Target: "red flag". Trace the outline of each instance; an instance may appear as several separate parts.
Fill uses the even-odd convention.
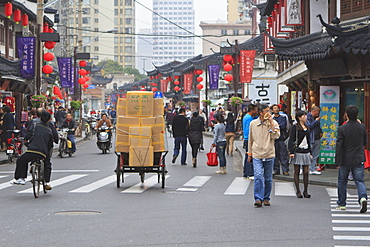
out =
[[[184,94],[190,94],[194,76],[193,74],[184,74]]]
[[[167,92],[168,82],[168,80],[166,79],[161,79],[160,82],[160,90],[163,92]]]
[[[252,79],[253,68],[255,55],[256,55],[256,50],[241,50],[240,53],[240,82],[243,83],[251,83]]]

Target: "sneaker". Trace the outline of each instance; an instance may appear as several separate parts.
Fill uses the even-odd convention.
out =
[[[367,212],[367,199],[363,197],[363,198],[360,199],[360,203],[361,207],[360,213],[364,213]]]
[[[300,169],[300,173],[298,174],[302,175],[303,173],[303,169]]]
[[[310,171],[309,174],[312,175],[321,175],[321,172],[316,170],[314,171]]]
[[[248,176],[247,178],[250,180],[254,180],[254,176]]]
[[[44,188],[45,186],[45,190],[52,190],[52,186],[49,184],[45,184]]]
[[[262,202],[260,200],[256,200],[258,201],[255,201],[254,206],[257,208],[262,207]]]
[[[18,179],[13,179],[10,183],[14,185],[25,185],[25,179],[24,178],[20,178]]]
[[[270,206],[271,205],[269,201],[265,200],[264,199],[263,205],[266,206]]]
[[[273,172],[273,175],[280,175],[280,172]]]
[[[339,206],[339,204],[336,208],[336,210],[338,210],[342,211],[346,210],[346,206]]]
[[[176,159],[177,159],[178,155],[173,155],[172,163],[175,163]]]

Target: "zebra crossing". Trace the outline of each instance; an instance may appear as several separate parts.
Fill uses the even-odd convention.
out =
[[[332,229],[334,233],[333,238],[335,241],[335,247],[354,246],[358,247],[365,246],[370,246],[370,237],[367,233],[370,232],[370,214],[366,214],[360,213],[360,206],[358,202],[358,196],[347,193],[347,201],[346,210],[340,211],[336,210],[337,204],[337,193],[335,188],[326,188],[327,191],[330,197],[330,201],[332,221]]]
[[[83,194],[92,193],[107,186],[115,186],[116,180],[116,176],[115,174],[92,181],[88,181],[91,174],[99,172],[99,170],[53,170],[53,173],[59,174],[52,177],[59,177],[52,181],[53,188],[65,185],[70,184],[78,180],[85,182],[82,186],[66,191],[67,193],[74,194]],[[131,181],[137,178],[137,174],[131,174],[124,174],[125,183],[122,184],[121,189],[121,194],[140,194],[158,185],[158,178],[157,174],[148,174],[143,184],[139,182],[133,185],[125,180],[129,177],[133,177]],[[230,184],[230,182],[225,183],[225,189],[222,195],[229,196],[242,196],[246,194],[251,185],[253,186],[253,181],[240,177],[235,177]],[[196,192],[200,190],[210,181],[211,181],[213,176],[194,176],[189,179],[184,181],[183,185],[175,188],[175,192]],[[14,172],[0,172],[0,191],[14,187],[18,189],[20,194],[28,193],[32,193],[32,188],[26,184],[26,186],[14,186],[10,184]],[[273,194],[276,196],[295,196],[295,192],[293,183],[287,182],[274,182]],[[168,186],[167,179],[171,179],[171,175],[166,175],[166,182]],[[61,173],[67,173],[60,176]]]

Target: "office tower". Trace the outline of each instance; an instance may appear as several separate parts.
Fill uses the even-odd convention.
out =
[[[136,63],[136,67],[142,74],[146,74],[145,71],[149,71],[153,69],[152,61],[153,49],[153,39],[151,36],[147,36],[143,35],[144,36],[137,36],[137,42]],[[139,34],[151,34],[151,32],[149,28],[139,29]]]

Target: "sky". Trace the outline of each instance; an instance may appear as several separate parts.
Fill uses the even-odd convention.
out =
[[[202,31],[199,25],[201,21],[206,21],[227,20],[227,0],[193,0],[194,4],[195,14],[195,32],[197,35],[201,35]],[[137,32],[142,28],[151,28],[152,13],[142,7],[138,4],[136,4],[136,28]],[[195,38],[195,54],[202,54],[202,40],[198,38]],[[137,1],[151,9],[153,0],[137,0]]]

